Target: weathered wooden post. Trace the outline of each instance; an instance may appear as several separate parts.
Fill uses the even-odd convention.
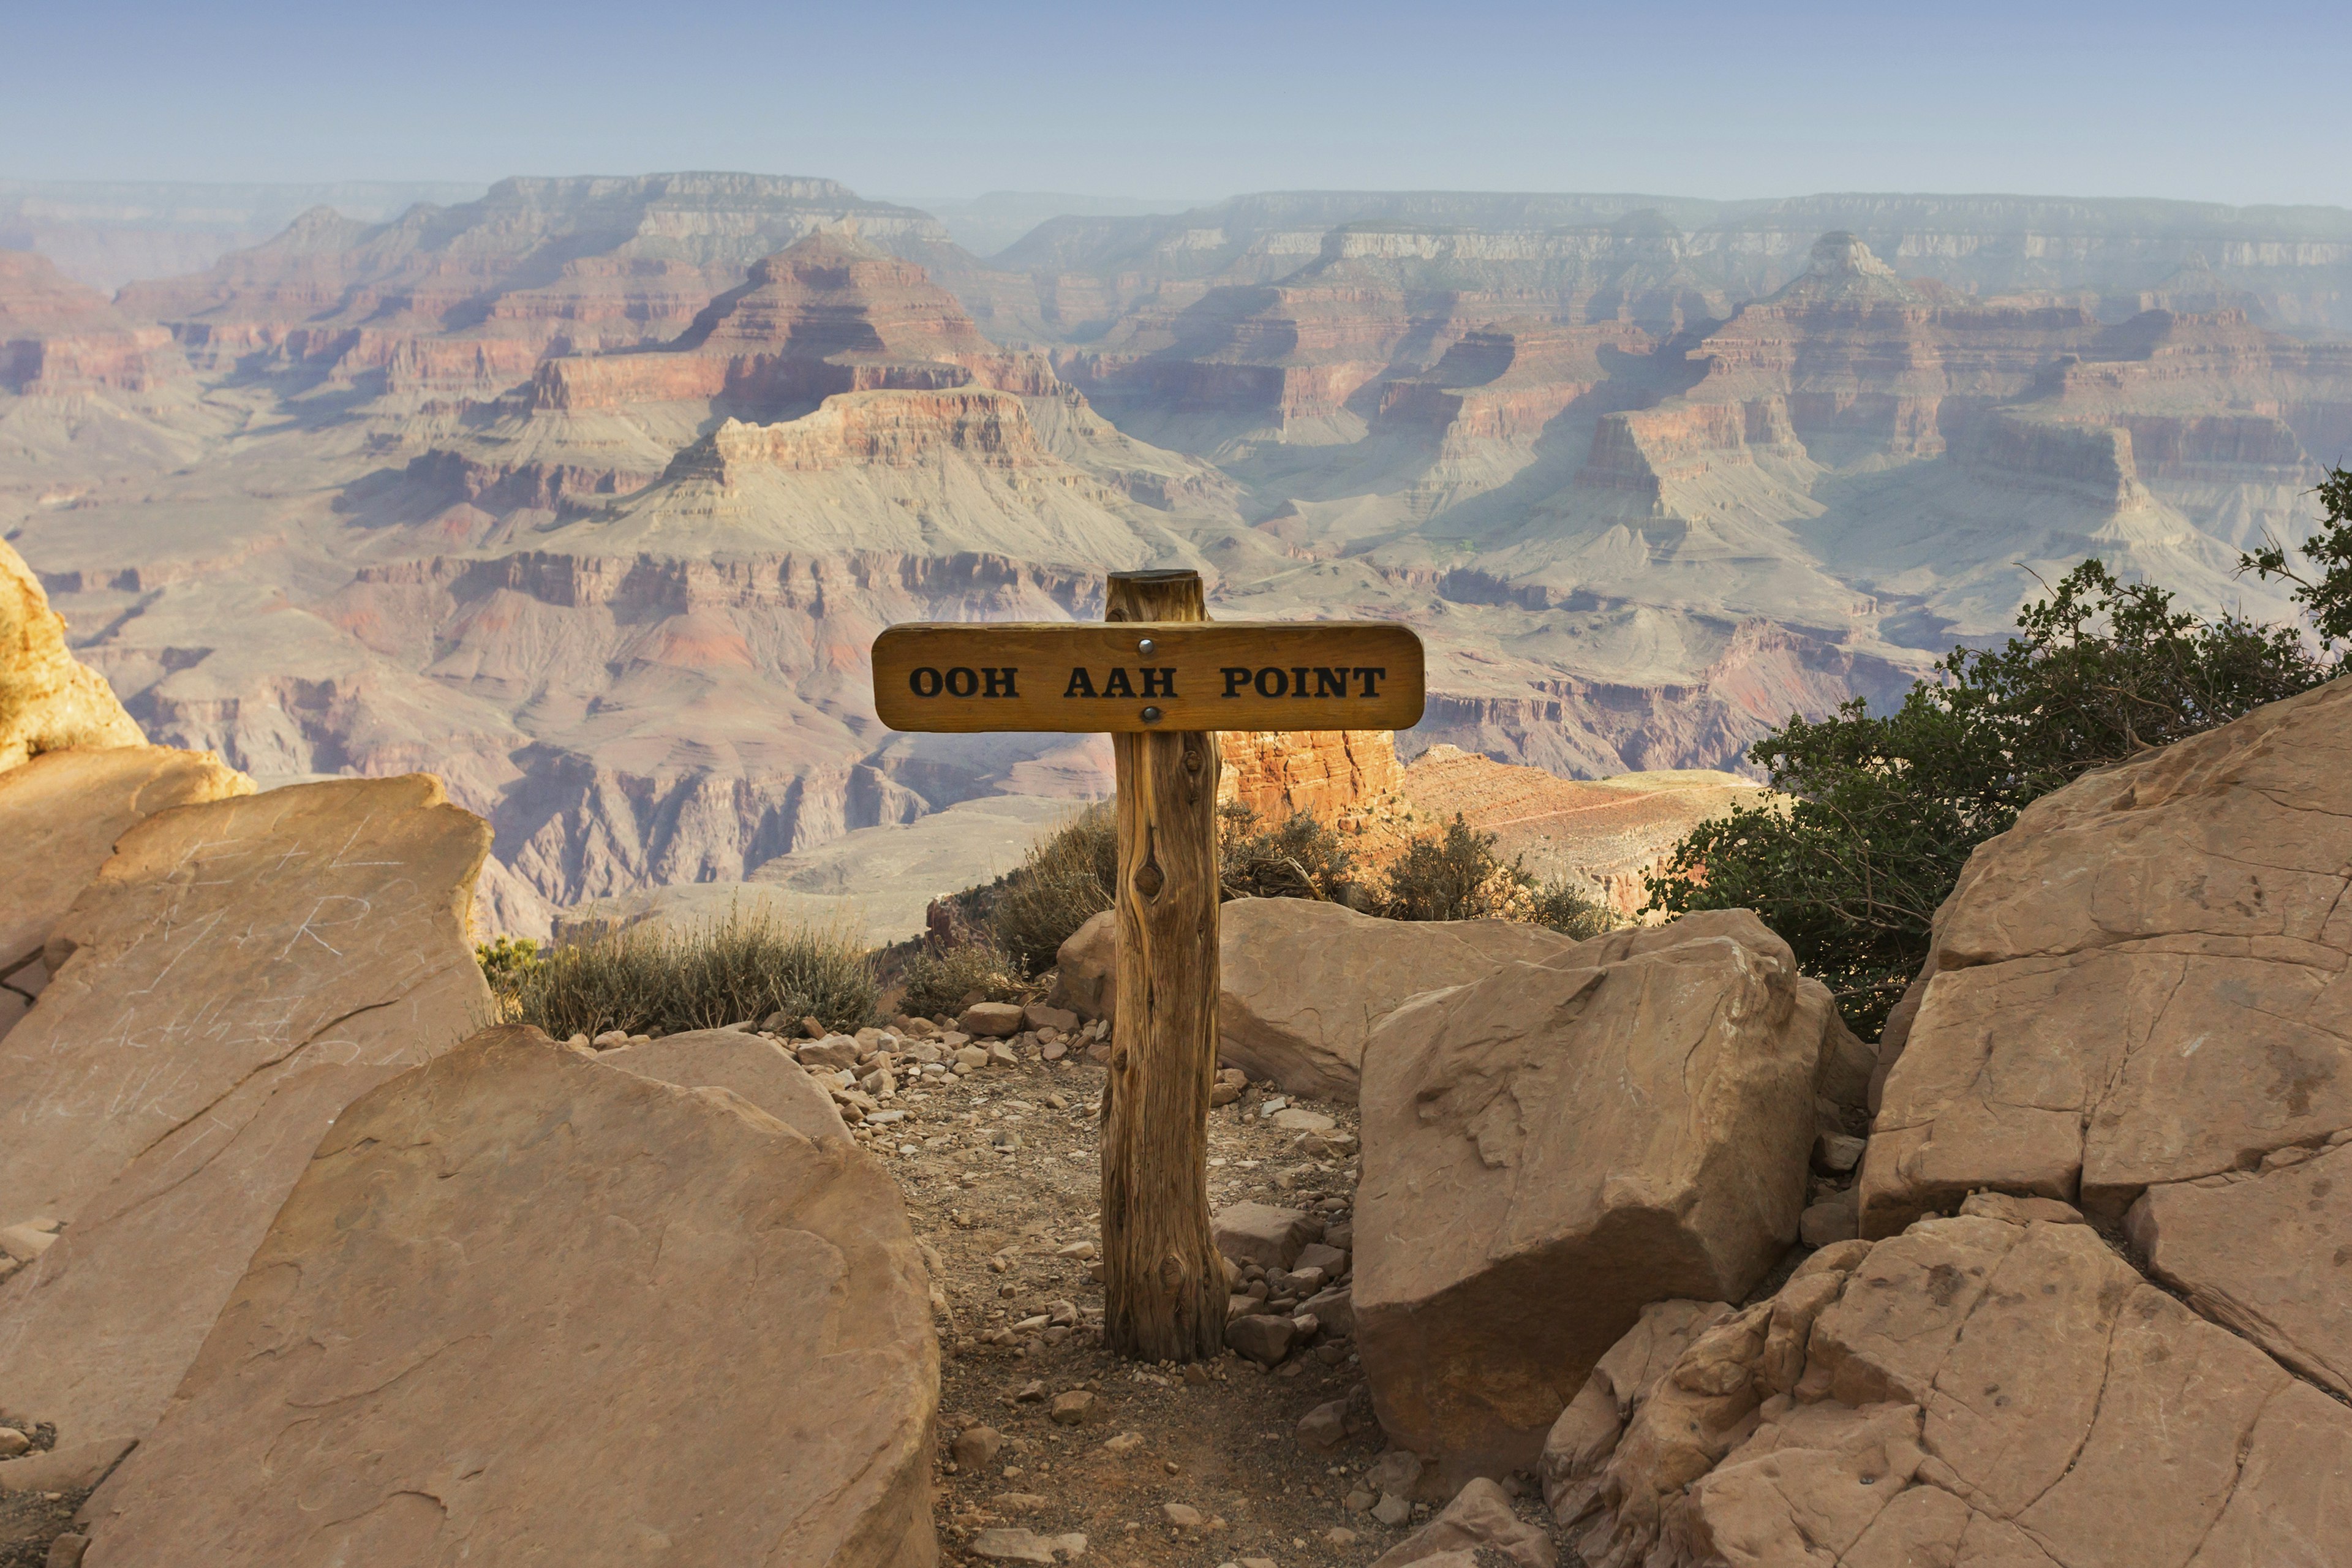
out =
[[[1216,801],[1220,758],[1214,731],[1186,730],[1115,733],[1119,882],[1116,892],[1118,1006],[1103,1105],[1101,1163],[1106,1342],[1115,1350],[1147,1360],[1193,1361],[1221,1353],[1228,1289],[1211,1234],[1206,1173],[1206,1121],[1218,1056],[1219,886]],[[1205,621],[1204,588],[1197,572],[1114,573],[1108,584],[1105,619],[1114,624]],[[1148,668],[1157,657],[1158,639],[1139,624],[1136,655]]]
[[[1192,1361],[1221,1353],[1227,1301],[1225,1278],[1212,1238],[1206,1180],[1206,1121],[1218,1054],[1217,730],[1407,729],[1420,720],[1423,698],[1422,645],[1410,628],[1387,623],[1209,623],[1200,575],[1186,570],[1111,574],[1102,624],[915,624],[888,628],[872,651],[877,714],[900,731],[1109,731],[1115,742],[1118,845],[1118,1003],[1104,1101],[1101,1157],[1107,1342],[1139,1359]]]

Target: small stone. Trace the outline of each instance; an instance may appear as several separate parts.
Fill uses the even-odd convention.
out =
[[[1420,1480],[1423,1468],[1419,1456],[1406,1449],[1391,1449],[1380,1456],[1365,1475],[1363,1484],[1385,1495],[1408,1495]]]
[[[575,1033],[568,1037],[566,1043],[568,1047],[575,1049],[583,1049],[593,1048],[591,1037],[583,1033]]]
[[[1322,1134],[1331,1132],[1337,1125],[1331,1117],[1292,1106],[1280,1110],[1272,1117],[1274,1125],[1286,1131]]]
[[[1068,1053],[1068,1047],[1059,1039],[1045,1044],[1041,1053],[1044,1060],[1050,1062],[1063,1059]]]
[[[630,1037],[625,1031],[609,1030],[595,1035],[592,1043],[595,1048],[602,1050],[626,1045]]]
[[[1213,1087],[1211,1103],[1213,1108],[1232,1104],[1241,1098],[1242,1089],[1239,1085],[1220,1082]]]
[[[1058,1258],[1084,1260],[1094,1258],[1097,1249],[1094,1242],[1083,1239],[1066,1244],[1057,1248],[1055,1255]]]
[[[977,1068],[985,1065],[989,1058],[989,1053],[985,1048],[976,1046],[968,1045],[956,1048],[951,1058],[956,1067],[966,1068]]]
[[[1019,1058],[1011,1047],[1000,1041],[988,1046],[985,1055],[987,1062],[991,1065],[1001,1067],[1009,1067],[1016,1065]]]
[[[1192,1386],[1205,1386],[1213,1381],[1211,1373],[1206,1366],[1197,1362],[1186,1365],[1182,1374],[1185,1384]]]
[[[1015,1403],[1025,1403],[1043,1402],[1046,1397],[1046,1389],[1042,1380],[1031,1380],[1021,1387],[1013,1396]]]
[[[1240,1560],[1240,1568],[1277,1568],[1273,1559],[1262,1557],[1244,1557]]]
[[[1289,1351],[1297,1331],[1289,1318],[1254,1314],[1233,1319],[1227,1325],[1224,1338],[1228,1347],[1262,1366],[1271,1367],[1280,1363]]]
[[[1359,1488],[1349,1492],[1344,1500],[1344,1506],[1353,1512],[1363,1513],[1371,1510],[1379,1500],[1375,1494],[1369,1490]]]
[[[1853,1171],[1860,1163],[1867,1146],[1865,1139],[1839,1133],[1822,1132],[1817,1135],[1812,1151],[1812,1163],[1815,1170],[1823,1173],[1841,1174]]]
[[[991,1561],[1051,1564],[1055,1559],[1052,1542],[1040,1538],[1025,1528],[993,1528],[981,1531],[966,1547],[971,1555]]]
[[[1144,1439],[1139,1433],[1129,1432],[1113,1436],[1104,1444],[1105,1451],[1117,1456],[1123,1456],[1132,1452],[1143,1445]]]
[[[1800,1219],[1800,1238],[1807,1246],[1817,1247],[1855,1238],[1859,1233],[1857,1195],[1850,1190],[1804,1208]]]
[[[993,1463],[1005,1443],[1004,1436],[993,1427],[982,1425],[968,1427],[952,1441],[950,1451],[955,1462],[966,1468],[983,1468]]]
[[[1001,1038],[1013,1036],[1021,1030],[1023,1018],[1021,1006],[1007,1003],[979,1002],[964,1009],[959,1020],[959,1028],[968,1036]]]
[[[1181,1530],[1197,1530],[1204,1523],[1203,1516],[1194,1508],[1187,1504],[1171,1502],[1161,1505],[1161,1513],[1168,1523]]]
[[[79,1568],[90,1539],[76,1532],[69,1532],[53,1539],[45,1559],[45,1568]]]
[[[1348,1271],[1349,1254],[1326,1243],[1313,1243],[1301,1249],[1294,1266],[1294,1274],[1310,1269],[1321,1269],[1327,1280],[1336,1279]]]
[[[1405,1524],[1412,1517],[1412,1505],[1407,1500],[1394,1493],[1386,1493],[1371,1510],[1372,1517],[1383,1524],[1393,1528]]]
[[[1055,1396],[1051,1403],[1049,1417],[1055,1424],[1073,1426],[1085,1423],[1094,1413],[1097,1402],[1095,1394],[1083,1390],[1073,1390]]]
[[[1048,1506],[1050,1500],[1040,1494],[1018,1492],[1001,1493],[993,1499],[993,1505],[998,1511],[1009,1513],[1024,1513],[1040,1511]]]
[[[854,1039],[844,1035],[831,1035],[802,1046],[796,1053],[796,1058],[803,1066],[832,1069],[854,1068],[861,1054]]]
[[[1310,1447],[1327,1451],[1337,1448],[1347,1436],[1346,1420],[1347,1403],[1344,1399],[1328,1402],[1317,1406],[1301,1418],[1296,1430],[1300,1442]]]
[[[1046,1317],[1049,1323],[1055,1326],[1070,1327],[1076,1326],[1079,1320],[1079,1312],[1076,1303],[1066,1300],[1057,1300],[1048,1304]]]
[[[1050,1029],[1059,1034],[1074,1032],[1079,1026],[1078,1016],[1074,1011],[1032,1003],[1022,1009],[1023,1019],[1027,1028],[1041,1032]]]
[[[0,1426],[0,1458],[13,1458],[28,1451],[32,1447],[31,1439],[24,1433],[13,1427]]]
[[[798,1020],[797,1027],[801,1035],[812,1040],[822,1039],[831,1033],[819,1019],[813,1016],[804,1016]]]
[[[1358,1539],[1357,1533],[1343,1527],[1334,1527],[1325,1532],[1324,1538],[1328,1544],[1339,1548],[1342,1548],[1352,1545]]]

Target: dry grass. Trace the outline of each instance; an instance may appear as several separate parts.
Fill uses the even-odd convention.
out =
[[[858,932],[845,925],[808,926],[788,922],[763,908],[749,911],[736,904],[724,916],[680,927],[652,921],[589,942],[547,950],[497,993],[504,1017],[539,1027],[557,1039],[613,1030],[657,1035],[722,1026],[781,1012],[792,1017],[814,1016],[832,1028],[854,1029],[872,1021],[880,988]]]

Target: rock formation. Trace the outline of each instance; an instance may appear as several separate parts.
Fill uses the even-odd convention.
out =
[[[449,805],[434,778],[413,776],[305,785],[178,806],[131,826],[47,940],[47,988],[0,1046],[0,1223],[63,1222],[65,1237],[0,1285],[0,1373],[11,1407],[55,1423],[62,1443],[135,1436],[154,1421],[320,1135],[361,1092],[456,1044],[490,1005],[463,922],[489,835],[481,821]]]
[[[929,1476],[939,1363],[922,1267],[897,1192],[876,1163],[838,1141],[808,1137],[727,1089],[682,1087],[621,1071],[522,1028],[489,1031],[352,1104],[309,1162],[157,1427],[87,1505],[90,1568],[188,1552],[216,1561],[361,1560],[389,1564],[502,1559],[517,1552],[677,1552],[686,1560],[896,1567],[933,1562]]]
[[[1923,1220],[1891,1240],[1848,1242],[1813,1254],[1774,1297],[1737,1311],[1687,1302],[1664,1349],[1687,1337],[1680,1354],[1660,1357],[1652,1323],[1559,1421],[1546,1455],[1548,1487],[1584,1562],[1601,1568],[1679,1568],[1729,1561],[1768,1565],[2017,1563],[2055,1568],[2170,1562],[2192,1568],[2328,1562],[2341,1555],[2352,1422],[2345,1408],[2146,1282],[2083,1223],[2032,1219],[1979,1199],[1959,1217]]]
[[[1392,1012],[1366,1044],[1354,1310],[1361,1356],[1384,1429],[1446,1483],[1531,1467],[1550,1426],[1602,1354],[1654,1300],[1740,1299],[1795,1237],[1820,1085],[1843,1041],[1825,989],[1799,976],[1787,947],[1743,910],[1622,931],[1452,989],[1427,993]]]
[[[1391,731],[1220,731],[1219,799],[1245,805],[1270,826],[1303,812],[1345,833],[1360,834],[1368,826],[1399,813],[1403,775]]]
[[[100,389],[142,394],[189,373],[164,328],[134,321],[117,311],[100,292],[62,276],[46,256],[0,248],[0,392],[42,396]]]
[[[101,676],[76,660],[67,647],[65,620],[51,608],[43,588],[23,559],[5,541],[0,541],[0,772],[18,766],[36,753],[80,746],[140,745],[146,739]]]
[[[1701,821],[1762,800],[1758,785],[1734,775],[1705,770],[1661,770],[1586,781],[1570,781],[1540,769],[1508,765],[1441,743],[1422,753],[1405,772],[1402,786],[1420,821],[1442,825],[1459,814],[1471,826],[1495,835],[1501,856],[1522,858],[1530,873],[1586,885],[1617,915],[1632,919],[1647,905],[1646,876],[1662,868],[1668,854]]]
[[[1981,1187],[2076,1202],[2095,1217],[2117,1221],[2146,1194],[2168,1184],[2255,1170],[2275,1151],[2315,1148],[2352,1121],[2331,977],[2345,967],[2352,934],[2336,912],[2352,854],[2334,828],[2352,731],[2352,688],[2336,681],[2116,769],[2094,774],[2032,805],[2011,831],[1979,847],[1937,920],[1927,984],[1907,1033],[1891,1032],[1881,1051],[1894,1056],[1861,1184],[1864,1235],[1885,1235]]]
[[[0,1035],[4,1037],[48,981],[44,952],[58,925],[122,836],[136,824],[173,807],[252,793],[252,782],[209,754],[139,744],[51,751],[0,773],[0,842],[9,847],[8,900],[0,906]]]

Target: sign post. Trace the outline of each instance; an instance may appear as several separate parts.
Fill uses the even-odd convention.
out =
[[[1379,622],[1209,623],[1198,573],[1147,570],[1109,575],[1104,624],[921,624],[889,627],[872,649],[877,713],[897,731],[1108,731],[1114,738],[1118,848],[1117,1005],[1102,1114],[1102,1211],[1107,1344],[1142,1360],[1197,1361],[1222,1353],[1228,1285],[1211,1235],[1206,1177],[1206,1121],[1218,1057],[1219,945],[1216,799],[1220,763],[1215,730],[1408,729],[1420,720],[1423,700],[1422,645],[1409,627]]]

